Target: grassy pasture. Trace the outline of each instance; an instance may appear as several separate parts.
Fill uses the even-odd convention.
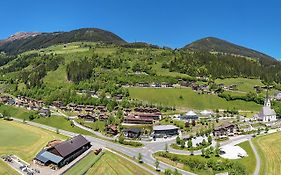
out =
[[[66,130],[72,132],[88,135],[92,135],[92,133],[82,129],[75,126],[71,126],[71,121],[70,121],[63,117],[59,116],[52,116],[48,118],[42,117],[38,117],[40,116],[36,115],[36,112],[27,110],[26,109],[12,106],[5,105],[1,105],[0,108],[0,113],[3,113],[4,110],[9,116],[21,119],[26,119],[27,122],[29,120],[29,116],[32,114],[36,116],[37,117],[33,120],[31,121],[38,123],[54,127],[60,129]]]
[[[275,175],[279,175],[281,171],[281,133],[279,132],[277,133],[276,133],[264,136],[256,137],[253,141],[256,146],[261,159],[261,164],[260,175],[266,174]]]
[[[249,175],[254,173],[256,164],[256,161],[254,153],[250,145],[249,141],[245,141],[247,142],[243,142],[237,145],[239,146],[245,150],[247,152],[248,156],[241,159],[235,160],[233,160],[241,163],[246,167],[247,171],[247,172]]]
[[[47,142],[52,140],[57,139],[65,140],[67,137],[60,135],[56,134],[56,133],[44,130],[34,127],[21,123],[13,122],[2,120],[0,120],[0,155],[7,154],[14,154],[26,161],[31,161],[34,157],[47,143]],[[0,160],[0,174],[13,174],[11,169],[2,162]]]
[[[150,174],[138,166],[123,158],[117,155],[107,151],[94,165],[92,168],[90,168],[86,175],[136,175],[134,174],[141,175],[148,175]]]
[[[201,95],[193,91],[189,88],[181,88],[183,89],[175,88],[129,88],[129,93],[132,98],[141,100],[145,102],[150,103],[161,105],[173,106],[181,108],[205,109],[234,109],[256,111],[260,110],[260,105],[253,102],[246,102],[241,100],[231,101],[227,101],[215,95],[209,95],[205,94]]]
[[[88,171],[89,168],[97,161],[98,157],[98,156],[95,155],[94,152],[90,152],[88,155],[81,160],[74,166],[65,173],[65,175],[82,175],[82,173]]]
[[[248,92],[253,91],[255,91],[254,88],[255,85],[261,86],[265,86],[264,85],[261,81],[262,80],[256,79],[239,78],[228,78],[224,79],[217,79],[214,81],[218,84],[222,83],[227,86],[231,85],[236,84],[237,86],[238,91]]]
[[[0,174],[3,175],[20,175],[18,172],[13,169],[8,165],[1,159],[0,160]]]

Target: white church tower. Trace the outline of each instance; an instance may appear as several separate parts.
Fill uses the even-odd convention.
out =
[[[258,119],[264,122],[276,121],[277,120],[276,117],[276,113],[273,108],[272,110],[271,108],[271,104],[270,99],[268,94],[268,90],[267,89],[266,97],[264,103],[264,107],[263,105],[262,109],[258,115]]]

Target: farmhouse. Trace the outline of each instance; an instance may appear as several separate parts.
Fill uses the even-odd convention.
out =
[[[53,146],[46,148],[42,150],[36,155],[35,160],[38,163],[47,166],[51,164],[52,164],[60,168],[69,163],[79,156],[91,147],[91,145],[89,141],[81,135],[78,135],[69,140],[56,144],[53,144]]]
[[[214,129],[213,134],[213,135],[217,137],[226,136],[230,136],[235,134],[237,130],[237,126],[229,122],[224,122],[224,123]]]
[[[169,137],[174,136],[179,134],[179,128],[173,125],[161,125],[157,126],[153,126],[153,130],[152,137],[156,138]]]

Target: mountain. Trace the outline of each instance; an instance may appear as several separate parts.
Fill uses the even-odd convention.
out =
[[[263,53],[241,46],[234,44],[224,40],[213,37],[208,37],[196,41],[183,47],[183,49],[186,49],[192,51],[198,51],[215,52],[231,54],[241,56],[255,58],[264,61],[277,61],[273,58]]]
[[[38,35],[41,33],[37,32],[19,32],[11,36],[4,40],[0,41],[0,46],[2,46],[3,45],[14,41],[17,40],[25,39],[29,37],[33,37]]]
[[[63,32],[43,33],[39,33],[27,32],[14,35],[5,40],[0,41],[0,52],[4,52],[10,54],[16,54],[35,49],[45,48],[52,45],[59,44],[82,41],[89,42],[99,42],[119,45],[127,43],[124,40],[115,34],[111,32],[95,28],[83,28],[81,29],[75,30],[68,32]]]

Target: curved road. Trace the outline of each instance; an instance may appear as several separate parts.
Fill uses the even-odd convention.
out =
[[[256,159],[256,165],[254,173],[254,175],[259,175],[261,165],[261,161],[258,153],[254,145],[250,139],[249,141],[250,145],[255,155]]]

